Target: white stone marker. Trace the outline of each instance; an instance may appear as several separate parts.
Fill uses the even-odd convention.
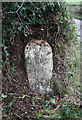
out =
[[[37,93],[47,93],[52,91],[50,87],[50,80],[52,76],[53,64],[53,59],[52,50],[50,46],[46,41],[42,40],[32,40],[26,45],[25,50],[26,67],[27,73],[29,81],[29,84],[33,91]]]

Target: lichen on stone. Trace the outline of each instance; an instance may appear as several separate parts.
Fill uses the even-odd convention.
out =
[[[45,41],[41,40],[36,40],[38,41],[31,41],[26,45],[25,50],[26,67],[26,68],[28,76],[29,82],[30,87],[37,92],[44,93],[48,91],[49,93],[49,89],[51,92],[50,83],[49,85],[50,81],[51,77],[52,77],[53,63],[53,57],[52,50],[49,44]]]

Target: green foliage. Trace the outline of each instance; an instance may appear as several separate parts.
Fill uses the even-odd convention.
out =
[[[62,120],[64,117],[64,119],[73,118],[75,115],[76,117],[76,118],[80,117],[80,111],[78,111],[78,109],[73,107],[73,105],[65,105],[63,104],[62,106],[63,110],[61,112],[61,116]]]
[[[13,103],[14,102],[10,102],[8,106],[10,109],[12,107]]]
[[[60,2],[37,2],[32,3],[30,2],[23,3],[15,2],[6,2],[8,3],[3,3],[3,22],[2,27],[3,35],[2,37],[3,41],[2,45],[3,51],[2,50],[3,58],[2,64],[4,74],[8,67],[12,73],[14,73],[16,69],[15,65],[12,65],[12,64],[9,58],[10,54],[8,52],[9,46],[13,46],[16,41],[15,36],[16,38],[16,33],[23,33],[24,36],[22,37],[29,37],[29,35],[32,35],[32,29],[37,27],[38,29],[38,26],[44,30],[44,29],[52,36],[51,41],[51,43],[56,44],[58,47],[60,51],[60,56],[62,56],[65,50],[63,46],[65,44],[70,46],[71,42],[76,43],[77,39],[77,36],[74,25],[73,26],[74,22],[72,19],[67,13],[64,3]],[[14,99],[20,99],[24,100],[26,97],[28,102],[30,98],[30,104],[31,102],[33,107],[34,106],[42,104],[43,108],[43,113],[39,112],[41,111],[36,111],[35,114],[36,118],[38,119],[43,116],[45,110],[45,114],[54,116],[57,118],[59,118],[66,119],[71,117],[75,115],[74,114],[78,116],[79,114],[80,113],[76,110],[73,110],[73,109],[72,105],[71,107],[63,104],[62,107],[63,110],[55,112],[51,112],[51,107],[53,110],[52,105],[56,103],[54,98],[52,101],[51,99],[51,104],[52,106],[48,106],[49,102],[49,100],[44,100],[44,99],[43,95],[40,99],[40,97],[32,97],[28,95],[23,95],[23,97],[17,97]],[[71,69],[68,70],[71,77],[72,73],[76,74],[76,68],[74,67],[78,63],[74,62],[74,66],[72,66]],[[53,20],[54,23],[52,24],[53,30],[54,30],[54,34],[50,34],[53,33],[53,31],[49,32],[51,26],[50,22]],[[13,101],[9,101],[11,102],[7,105],[9,109],[11,109],[13,105]],[[15,119],[12,112],[10,112],[10,119]],[[56,81],[56,77],[54,77],[54,87],[56,88],[57,86],[55,87]],[[4,99],[8,97],[7,95],[2,95],[2,99],[3,97]],[[21,110],[23,107],[24,109],[24,104],[20,105]],[[49,41],[49,37],[47,37],[48,39]],[[54,54],[54,58],[56,57]],[[42,27],[43,25],[43,29]],[[55,17],[52,17],[53,16]]]
[[[11,37],[12,35],[11,33],[18,30],[19,32],[23,32],[26,38],[30,33],[31,35],[31,27],[34,25],[40,25],[40,27],[42,23],[45,27],[47,25],[47,21],[48,17],[50,14],[54,14],[58,16],[58,19],[57,19],[55,24],[59,25],[59,26],[62,30],[67,28],[68,32],[72,27],[70,26],[71,20],[70,23],[68,22],[69,18],[66,11],[66,8],[63,2],[46,3],[24,3],[22,7],[20,7],[21,5],[22,4],[17,2],[15,3],[6,3],[8,4],[3,3],[3,8],[6,8],[7,6],[7,11],[9,12],[7,15],[6,9],[3,14],[4,15],[3,22],[3,27],[2,25],[3,31],[3,38],[6,43],[7,41],[6,35],[7,37]],[[68,34],[68,35],[65,36],[66,39],[69,36],[69,31]],[[70,32],[71,34],[73,30],[73,29]],[[64,35],[66,34],[64,31]],[[71,35],[70,38],[71,40]],[[10,22],[9,20],[10,18]],[[6,21],[6,25],[5,23]]]
[[[41,98],[37,97],[36,100],[41,100]]]
[[[16,67],[14,66],[10,68],[12,69],[11,70],[14,72]]]
[[[20,107],[24,108],[24,104],[23,103]]]
[[[47,100],[43,103],[46,104],[50,101]]]
[[[37,119],[39,119],[42,115],[40,112],[39,114],[36,110],[35,114]]]
[[[52,101],[51,99],[51,104],[56,104],[55,99],[53,99]]]
[[[7,95],[2,95],[2,98],[7,98]]]

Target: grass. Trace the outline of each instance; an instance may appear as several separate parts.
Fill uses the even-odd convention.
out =
[[[81,5],[82,0],[65,0],[66,3],[69,4]]]
[[[77,5],[82,5],[81,3],[77,2],[66,2],[67,4],[72,5],[72,4]]]
[[[82,19],[82,15],[81,8],[82,10],[81,5],[80,7],[78,2],[78,5],[74,5],[74,7],[71,2],[67,4],[66,3],[67,10],[73,17],[78,19]],[[71,4],[70,5],[70,3],[71,3]]]
[[[74,17],[74,18],[82,20],[82,15],[77,14],[73,14],[72,12],[72,17]]]

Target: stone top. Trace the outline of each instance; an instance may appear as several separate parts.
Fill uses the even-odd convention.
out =
[[[42,46],[46,46],[50,47],[50,46],[46,41],[42,40],[32,40],[26,45],[26,49],[27,49],[31,46],[36,46],[37,45]]]

